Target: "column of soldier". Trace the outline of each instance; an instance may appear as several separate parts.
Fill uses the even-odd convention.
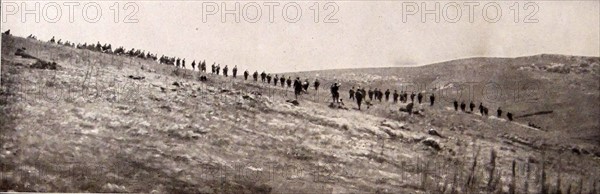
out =
[[[396,89],[392,94],[388,88],[384,93],[376,87],[373,91],[370,87],[368,91],[359,87],[356,90],[353,86],[349,91],[349,99],[356,102],[360,111],[363,101],[370,107],[373,99],[377,100],[381,102],[385,95],[385,101],[389,101],[391,94],[393,103],[401,102],[406,104],[409,98],[411,102],[407,104],[406,111],[412,114],[413,104],[416,96],[418,104],[422,103],[424,95],[420,92],[416,94],[412,92],[409,97],[408,92],[402,91],[399,94]],[[151,59],[162,64],[173,65],[179,68],[185,68],[186,60],[178,58],[163,56],[159,58],[152,54],[132,48],[131,50],[127,51],[122,47],[117,48],[113,52],[111,44],[84,44],[75,44],[68,41],[63,43],[61,40],[56,41],[53,36],[48,42],[80,49],[86,49],[111,54],[122,55],[147,59]],[[286,77],[277,75],[273,75],[263,72],[259,74],[257,70],[252,75],[252,79],[257,83],[259,76],[262,83],[271,84],[272,81],[275,86],[279,85],[282,87],[294,88],[294,92],[297,99],[300,94],[308,92],[310,85],[308,78],[301,82],[300,76],[293,80],[290,76]],[[211,73],[218,75],[222,72],[225,77],[229,77],[229,68],[227,65],[221,69],[220,64],[213,63],[211,67]],[[339,96],[339,88],[342,86],[337,82],[331,85],[331,93],[334,103],[343,103]],[[192,71],[198,66],[198,71],[206,72],[206,61],[198,62],[197,64],[195,60],[191,63]],[[481,102],[478,107],[480,113],[483,117],[488,115],[488,108],[484,106]],[[231,71],[233,79],[237,77],[238,69],[235,65]],[[435,98],[433,93],[429,96],[430,106],[434,106]],[[468,112],[464,101],[460,103],[460,109],[464,112]],[[501,118],[503,110],[498,106],[496,117]],[[244,80],[249,80],[250,73],[246,70],[243,74]],[[313,85],[315,90],[319,89],[320,83],[317,78]],[[506,115],[509,121],[513,121],[513,114],[507,111]],[[455,99],[453,103],[455,111],[458,111],[459,103]],[[471,101],[469,105],[469,109],[472,114],[475,104]],[[36,36],[30,35],[26,38],[37,40]],[[10,30],[6,30],[3,35],[11,35]],[[368,96],[369,101],[365,101]]]

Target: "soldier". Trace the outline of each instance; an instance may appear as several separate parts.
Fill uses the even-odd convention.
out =
[[[282,75],[280,79],[281,88],[282,87],[286,86],[285,85],[285,80],[286,80],[284,76]]]
[[[228,67],[226,64],[225,67],[223,69],[223,75],[226,77],[228,77]]]
[[[378,99],[378,91],[377,90],[379,89],[375,88],[373,91],[373,99],[376,100]]]
[[[303,90],[306,92],[308,92],[308,89],[310,85],[309,82],[308,78],[307,80],[306,78],[302,85]]]
[[[463,100],[460,105],[461,110],[464,112],[465,112],[466,106],[466,105]]]
[[[507,112],[507,117],[509,121],[513,121],[513,114],[509,112]]]
[[[370,87],[368,91],[369,100],[372,101],[374,93]]]
[[[399,94],[399,98],[400,96],[399,100],[402,104],[404,101],[404,94],[403,96],[404,91],[401,91]]]
[[[204,60],[201,65],[201,68],[202,72],[206,72],[206,64]]]
[[[237,73],[238,69],[237,70],[237,66],[236,64],[232,70],[233,76],[233,78],[236,78],[237,77]]]
[[[215,74],[216,68],[216,66],[214,62],[211,67],[211,74]]]
[[[423,95],[420,91],[417,96],[418,103],[421,104],[422,99],[423,97]]]
[[[279,78],[277,74],[276,74],[273,80],[274,84],[274,86],[277,86],[277,84],[279,80]]]
[[[458,111],[458,107],[459,105],[456,99],[455,101],[454,99],[453,103],[455,111]]]
[[[472,100],[469,105],[470,111],[471,112],[473,112],[473,110],[475,106],[475,105]]]
[[[192,70],[195,70],[195,66],[196,66],[195,60],[193,60],[192,64],[191,62]]]
[[[257,82],[258,80],[258,73],[256,70],[253,74],[254,81]]]
[[[314,86],[314,88],[317,92],[320,85],[320,83],[318,79],[315,79]]]
[[[266,79],[267,77],[267,84],[270,84],[272,79],[272,78],[271,74],[267,74]]]
[[[500,118],[501,118],[502,114],[502,110],[501,107],[498,107],[497,112],[497,117]]]
[[[335,84],[332,84],[331,88],[331,92],[334,104],[335,103],[339,103],[339,91],[340,85],[337,83],[333,83]]]
[[[413,108],[414,105],[412,101],[411,103],[407,104],[406,109],[410,116],[411,114],[412,116],[413,110],[412,112]]]
[[[433,106],[435,101],[435,97],[433,92],[430,96],[430,106]]]
[[[298,96],[301,94],[302,90],[302,85],[301,81],[299,77],[298,76],[294,82],[294,86],[295,98],[298,99]]]
[[[180,60],[181,59],[177,58],[176,63],[176,67],[178,67],[179,69],[180,65]]]
[[[288,88],[292,87],[292,81],[291,76],[288,76],[288,78],[286,82],[287,82],[287,84]]]
[[[487,107],[483,107],[483,111],[485,116],[488,116],[488,108]]]
[[[377,89],[377,98],[379,101],[380,103],[382,100],[383,96],[383,92],[379,89]]]
[[[481,102],[480,103],[478,107],[479,110],[481,115],[483,116],[484,115],[483,108],[484,108]]]
[[[183,59],[182,62],[182,68],[186,69],[185,68],[185,59]]]
[[[393,102],[396,103],[398,102],[399,95],[397,91],[398,90],[394,90],[393,97]]]
[[[386,89],[385,94],[385,99],[387,103],[389,101],[389,97],[390,93],[391,93],[389,89]]]
[[[221,70],[220,64],[217,64],[216,69],[216,74],[219,75],[220,74],[220,70]]]
[[[354,100],[355,98],[355,91],[353,86],[349,91],[349,98],[350,100]]]
[[[244,73],[244,80],[247,80],[249,75],[249,74],[248,70],[245,70]]]
[[[55,43],[55,37],[53,36],[50,41],[50,43]]]
[[[266,80],[266,74],[264,71],[260,74],[261,78],[261,81],[264,83]]]
[[[364,90],[359,87],[358,86],[357,92],[356,90],[355,96],[359,111],[360,109],[361,111],[361,107],[362,101],[365,96],[365,94]]]

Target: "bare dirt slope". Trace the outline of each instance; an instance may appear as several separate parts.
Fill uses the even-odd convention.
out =
[[[161,65],[154,62],[99,53],[2,35],[2,78],[0,138],[1,191],[86,192],[229,193],[427,193],[508,192],[513,188],[520,192],[536,192],[544,189],[596,193],[600,167],[598,147],[588,141],[558,142],[553,132],[533,129],[525,125],[491,117],[454,112],[443,103],[432,107],[417,105],[420,115],[410,115],[396,111],[400,105],[377,104],[369,110],[357,111],[347,101],[346,109],[328,108],[326,91],[302,96],[298,107],[284,101],[293,98],[289,89],[217,76],[208,75],[208,81],[202,82],[197,78],[203,74]],[[364,71],[338,71],[335,78],[350,82],[358,80],[375,84],[383,82],[383,78]],[[33,68],[37,60],[21,58],[13,53],[24,46],[28,53],[42,60],[57,62],[60,67],[56,70]],[[583,85],[587,89],[597,98],[598,93]],[[318,72],[322,77],[330,72]],[[432,135],[431,129],[442,135]],[[359,73],[362,79],[354,79]]]

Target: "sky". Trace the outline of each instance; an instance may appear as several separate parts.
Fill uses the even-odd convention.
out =
[[[205,60],[209,65],[214,62],[252,71],[287,72],[345,68],[398,67],[422,65],[461,58],[476,57],[514,57],[546,53],[591,56],[600,56],[600,1],[383,1],[368,1],[356,0],[334,1],[170,1],[147,0],[146,1],[2,1],[2,31],[10,29],[12,34],[25,37],[32,33],[42,40],[48,40],[52,37],[79,43],[108,43],[128,49],[133,47],[163,55],[185,58],[190,64],[192,60]],[[235,13],[238,4],[237,15],[223,13]]]

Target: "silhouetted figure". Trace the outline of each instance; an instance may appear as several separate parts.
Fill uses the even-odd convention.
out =
[[[412,115],[413,111],[413,107],[414,105],[412,102],[408,104],[407,103],[406,110],[409,114],[410,115]]]
[[[237,76],[238,69],[236,64],[232,70],[232,74],[233,78],[236,78]]]
[[[206,71],[206,64],[204,60],[201,65],[201,71],[205,73]]]
[[[471,112],[473,112],[475,105],[472,101],[471,101],[469,105],[470,111]]]
[[[281,87],[285,87],[285,82],[286,80],[284,76],[282,75],[280,79],[280,83]]]
[[[361,111],[361,105],[363,100],[365,96],[365,91],[359,87],[358,86],[357,92],[356,90],[355,96],[359,111],[360,109]]]
[[[302,86],[303,90],[308,93],[308,89],[310,86],[309,80],[307,79],[303,82]]]
[[[375,90],[375,98],[381,102],[382,100],[382,93],[377,87]]]
[[[497,117],[500,118],[501,118],[502,114],[502,109],[499,107],[498,106],[497,113]]]
[[[211,74],[215,74],[216,72],[216,65],[214,62],[211,67]]]
[[[261,80],[263,83],[266,82],[266,78],[267,74],[263,71],[260,75],[261,76]]]
[[[509,112],[507,112],[507,117],[509,121],[513,121],[513,114]]]
[[[249,75],[249,73],[246,69],[244,72],[244,80],[247,80]]]
[[[403,93],[404,95],[404,91],[401,91],[399,95],[400,99],[399,97],[399,100],[402,104],[405,100],[404,97]]]
[[[369,100],[372,101],[374,93],[372,89],[371,91],[370,87],[368,91]]]
[[[404,102],[403,100],[403,102],[406,103],[408,100],[408,96],[407,92],[403,92],[402,94]]]
[[[253,74],[253,78],[256,83],[258,80],[258,73],[256,70]]]
[[[178,58],[176,61],[176,67],[179,68],[180,66],[181,60]]]
[[[396,103],[398,102],[399,95],[397,91],[398,90],[394,90],[393,97],[393,102]]]
[[[270,84],[272,79],[271,74],[267,74],[266,78],[267,80],[267,84]]]
[[[478,107],[479,110],[481,115],[483,116],[484,114],[483,108],[484,108],[481,102]]]
[[[340,85],[337,83],[333,83],[335,84],[332,84],[331,88],[331,92],[333,100],[334,103],[338,103],[339,101],[339,91]]]
[[[292,87],[292,80],[290,75],[286,81],[288,88]]]
[[[430,106],[433,106],[435,101],[435,97],[433,93],[430,95]]]
[[[55,37],[53,36],[50,41],[50,43],[55,43]]]
[[[385,101],[388,102],[389,102],[389,97],[390,93],[391,93],[389,89],[386,89],[385,94]]]
[[[419,92],[417,96],[418,103],[421,104],[422,99],[423,97],[422,93]]]
[[[465,101],[461,102],[460,106],[461,110],[461,111],[465,112],[466,106],[467,105],[463,102]]]
[[[277,86],[279,79],[278,75],[276,74],[273,80],[274,84],[274,86]]]
[[[411,92],[410,98],[411,102],[415,102],[414,101],[415,96],[416,96],[414,92]]]
[[[226,64],[225,67],[223,69],[223,75],[226,77],[228,77],[228,67]]]
[[[488,116],[488,108],[484,106],[483,108],[483,112],[485,116]]]
[[[194,59],[192,63],[191,62],[192,70],[195,70],[196,63]]]
[[[455,111],[458,111],[458,107],[459,105],[456,99],[455,101],[454,99],[453,103]]]
[[[318,91],[318,89],[320,85],[320,83],[318,79],[315,79],[315,81],[313,85],[315,90]],[[338,97],[339,99],[339,95],[338,93]]]
[[[182,62],[182,68],[185,68],[185,59],[183,59]]]
[[[355,98],[355,91],[353,86],[349,91],[349,98],[350,100],[354,100]]]
[[[203,75],[201,76],[200,77],[200,81],[207,81],[207,77]]]
[[[295,81],[294,79],[294,89],[296,100],[301,93],[302,91],[302,85],[301,81],[299,77],[297,77]]]

